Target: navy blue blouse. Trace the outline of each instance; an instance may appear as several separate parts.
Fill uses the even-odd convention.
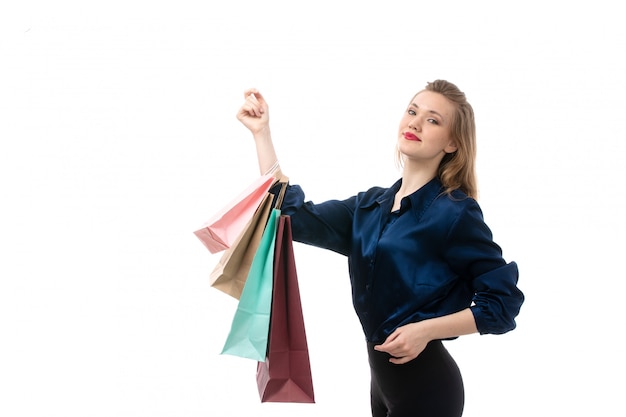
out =
[[[501,249],[492,239],[492,233],[485,223],[478,202],[459,191],[444,195],[441,183],[436,177],[414,193],[402,199],[400,211],[391,213],[395,195],[401,184],[400,179],[390,188],[375,187],[345,200],[333,200],[318,204],[305,200],[305,195],[299,185],[291,185],[287,188],[282,206],[282,214],[290,215],[294,240],[347,255],[352,289],[353,303],[368,342],[381,343],[398,327],[409,323],[453,313],[471,307],[479,333],[501,334],[513,329],[524,297],[517,287],[518,269],[514,262],[508,263],[503,259]]]

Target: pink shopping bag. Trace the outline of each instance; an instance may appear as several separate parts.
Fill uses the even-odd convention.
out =
[[[201,226],[198,230],[193,232],[206,247],[213,254],[229,248],[243,231],[252,218],[270,189],[274,183],[278,181],[273,175],[263,175],[258,178],[252,183],[241,193]]]

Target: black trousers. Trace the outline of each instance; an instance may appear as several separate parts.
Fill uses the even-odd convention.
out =
[[[462,378],[458,366],[441,341],[432,341],[418,357],[408,363],[400,365],[389,362],[390,355],[386,353],[375,351],[373,343],[368,343],[368,351],[371,374],[371,405],[373,417],[458,417],[462,415],[464,403],[464,390]]]

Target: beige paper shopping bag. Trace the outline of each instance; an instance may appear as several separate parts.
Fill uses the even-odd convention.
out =
[[[231,246],[231,247],[225,250],[220,260],[211,273],[210,278],[210,282],[211,286],[237,299],[240,298],[249,271],[256,252],[258,248],[268,219],[272,208],[273,195],[267,192],[257,210],[247,224],[240,235]]]

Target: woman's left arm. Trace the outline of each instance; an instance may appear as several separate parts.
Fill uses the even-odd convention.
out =
[[[466,280],[474,295],[470,309],[473,315],[477,329],[480,334],[502,334],[514,329],[516,325],[515,320],[524,301],[524,296],[517,286],[519,275],[517,264],[513,262],[506,262],[502,255],[502,250],[493,240],[492,232],[483,220],[482,212],[478,204],[473,200],[468,200],[464,209],[459,214],[452,226],[447,239],[445,255],[446,261],[452,270],[462,279]]]
[[[499,334],[507,332],[515,328],[515,319],[524,300],[524,294],[517,288],[518,270],[515,262],[508,263],[503,259],[501,248],[493,241],[491,232],[485,223],[479,206],[474,200],[468,201],[451,226],[447,239],[445,254],[446,261],[452,270],[462,279],[466,279],[474,292],[472,306],[455,313],[408,324],[397,329],[380,345],[375,349],[392,354],[391,362],[399,364],[405,363],[417,357],[431,340],[451,338],[478,332],[482,334]]]

